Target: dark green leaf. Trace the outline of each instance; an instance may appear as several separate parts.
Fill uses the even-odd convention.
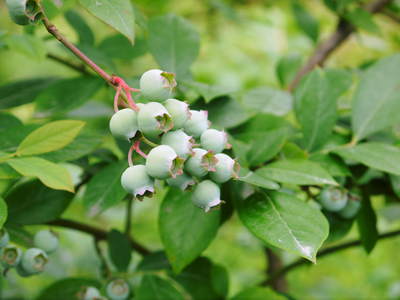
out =
[[[130,60],[143,55],[147,52],[147,45],[145,40],[137,38],[135,39],[135,43],[133,46],[129,41],[129,40],[122,35],[114,35],[109,37],[108,37],[102,41],[98,47],[101,51],[110,57],[114,59]]]
[[[211,279],[212,285],[216,293],[220,296],[224,298],[226,298],[228,294],[229,290],[229,275],[227,271],[227,269],[220,265],[214,264],[212,265],[211,274]]]
[[[79,44],[87,44],[92,45],[94,44],[95,38],[93,33],[91,29],[84,19],[80,16],[80,14],[73,10],[70,10],[65,13],[65,17],[69,24],[72,26],[79,37]]]
[[[359,233],[362,244],[366,252],[369,253],[372,251],[376,244],[378,239],[377,220],[376,214],[371,204],[370,196],[367,194],[363,195],[361,208],[357,216],[357,220],[358,228]]]
[[[7,205],[4,199],[0,196],[0,228],[2,228],[7,219],[8,214],[8,210]]]
[[[183,18],[170,14],[165,16],[155,17],[150,20],[148,26],[149,32],[148,41],[149,49],[152,54],[162,69],[166,71],[175,73],[179,79],[189,72],[188,71],[192,63],[197,57],[199,52],[200,42],[199,34],[193,26]]]
[[[39,111],[51,112],[56,113],[69,111],[78,107],[90,100],[91,97],[102,87],[103,83],[99,78],[86,76],[88,77],[81,77],[69,79],[63,79],[55,82],[44,90],[36,97],[37,107]]]
[[[291,110],[292,106],[292,96],[288,92],[268,87],[259,87],[261,88],[256,88],[249,91],[243,96],[243,104],[248,108],[255,112],[268,113],[273,115],[282,116],[287,114]]]
[[[92,286],[99,288],[101,287],[100,282],[95,279],[77,278],[66,278],[55,282],[43,290],[37,298],[34,299],[40,300],[71,299],[69,300],[78,299],[77,295],[81,289],[85,287]]]
[[[11,167],[7,164],[6,163],[2,163],[1,165],[0,163],[0,180],[7,179],[11,179],[20,177],[20,174],[17,172]]]
[[[89,182],[86,189],[83,201],[85,206],[90,209],[93,213],[97,213],[117,204],[122,201],[127,193],[122,187],[120,181],[121,175],[127,167],[127,162],[124,160],[109,165],[95,174]]]
[[[63,191],[50,189],[44,186],[38,181],[31,181],[19,185],[8,194],[5,199],[8,206],[8,211],[9,215],[8,219],[8,223],[27,225],[30,224],[40,224],[57,219],[68,206],[73,197],[73,194]]]
[[[108,245],[109,255],[113,264],[119,271],[124,272],[128,269],[129,264],[131,260],[131,251],[132,251],[130,242],[126,235],[114,229],[108,233],[107,241]]]
[[[350,176],[351,172],[350,171],[346,165],[341,159],[336,156],[331,155],[327,154],[312,154],[314,155],[310,156],[310,160],[318,163],[325,169],[334,177],[339,176],[337,177],[344,176]]]
[[[344,16],[344,18],[354,25],[357,28],[362,29],[369,32],[377,34],[380,32],[378,25],[374,22],[372,14],[364,9],[360,8],[355,8],[354,10],[350,11],[347,12]]]
[[[280,83],[282,87],[287,87],[294,78],[297,72],[302,65],[302,59],[300,55],[296,55],[292,54],[293,55],[284,56],[279,60],[277,65],[276,68],[276,73]]]
[[[231,87],[220,86],[207,84],[201,82],[193,81],[183,81],[183,84],[194,90],[201,95],[204,99],[206,103],[208,103],[212,100],[219,97],[230,94],[236,90]]]
[[[157,271],[167,269],[171,268],[170,267],[168,260],[164,251],[157,251],[143,257],[142,261],[138,264],[137,269],[137,270],[142,271]]]
[[[328,236],[329,227],[327,221],[321,212],[317,209],[300,200],[293,195],[277,192],[269,193],[257,193],[244,200],[237,202],[240,218],[247,228],[256,236],[266,243],[301,256],[313,262],[316,260],[316,254],[323,242]]]
[[[200,255],[208,246],[214,238],[218,230],[220,219],[220,211],[217,210],[206,213],[191,203],[191,193],[187,192],[183,192],[177,189],[170,189],[166,196],[160,208],[159,221],[159,228],[162,241],[164,245],[169,260],[175,272],[178,273]]]
[[[352,113],[352,126],[354,133],[354,139],[358,141],[371,134],[384,129],[400,121],[400,115],[398,112],[400,109],[400,54],[388,57],[382,59],[369,68],[362,77],[362,79],[354,95]]]
[[[5,109],[25,104],[34,101],[37,95],[43,90],[47,88],[50,84],[54,82],[54,78],[37,78],[33,79],[29,79],[17,81],[0,87],[0,109]]]
[[[144,276],[135,294],[135,299],[138,300],[184,300],[185,298],[180,292],[173,284],[170,280],[164,279],[156,275],[144,275]]]
[[[134,29],[135,15],[131,4],[129,0],[79,0],[82,5],[91,13],[102,21],[109,25],[124,35],[133,43],[135,34]]]
[[[239,125],[249,119],[250,114],[246,112],[242,104],[235,99],[227,97],[219,98],[207,105],[207,109],[209,113],[209,118],[211,121],[213,126],[215,127],[228,129]]]
[[[317,21],[298,1],[294,1],[292,6],[294,15],[298,24],[298,25],[301,29],[312,41],[317,42],[319,34],[319,25]]]

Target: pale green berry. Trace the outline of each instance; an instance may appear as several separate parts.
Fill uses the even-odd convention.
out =
[[[129,140],[135,136],[138,130],[138,113],[130,108],[127,108],[120,110],[114,114],[111,118],[109,125],[110,130],[113,136]]]
[[[6,268],[15,267],[18,265],[21,259],[22,255],[22,251],[18,248],[12,245],[4,247],[1,251],[1,257],[0,257],[2,265]]]
[[[167,179],[167,182],[169,186],[177,187],[178,188],[182,190],[185,190],[192,186],[196,183],[193,178],[189,176],[185,173],[184,173],[180,175],[175,177],[176,178],[171,178]]]
[[[152,102],[145,104],[141,105],[138,115],[138,123],[140,131],[146,136],[150,138],[156,138],[163,133],[167,132],[173,128],[173,123],[171,117],[169,113],[163,105],[157,102]]]
[[[30,274],[30,275],[39,273],[43,271],[48,261],[48,257],[46,253],[41,249],[35,248],[31,248],[26,250],[23,254],[20,262],[23,270],[28,274]]]
[[[167,145],[174,149],[176,153],[179,157],[184,158],[186,159],[192,152],[192,148],[194,141],[192,137],[188,135],[182,130],[180,130],[182,129],[174,131],[170,131],[166,133],[162,136],[161,143],[165,145]]]
[[[220,194],[220,189],[218,185],[210,180],[204,180],[197,185],[193,193],[192,198],[192,202],[197,206],[203,209],[207,212],[213,207],[217,206],[221,203]]]
[[[106,290],[107,296],[112,300],[124,300],[128,298],[129,297],[130,289],[128,284],[125,280],[121,279],[115,279],[111,281],[107,284]]]
[[[128,168],[124,171],[121,177],[121,184],[124,189],[135,197],[141,198],[146,197],[151,197],[154,192],[154,181],[148,174],[144,165],[136,165]]]
[[[346,206],[348,199],[347,194],[344,190],[334,187],[327,187],[322,190],[319,196],[319,199],[322,206],[324,208],[328,211],[334,212],[338,212]]]
[[[199,178],[205,176],[209,171],[214,172],[217,161],[213,153],[209,151],[199,148],[195,148],[192,155],[188,159],[185,164],[185,170],[191,175]]]
[[[11,19],[17,24],[22,25],[26,25],[31,24],[38,20],[37,16],[40,15],[40,9],[36,1],[32,0],[6,0],[6,2],[9,12]]]
[[[215,171],[210,174],[211,179],[216,182],[219,183],[223,183],[233,178],[237,178],[238,176],[239,171],[240,167],[238,163],[233,159],[229,156],[223,153],[220,153],[215,155],[217,162],[215,166]]]
[[[174,127],[175,129],[179,129],[183,127],[185,123],[189,120],[191,115],[188,104],[182,101],[180,101],[176,99],[167,99],[164,104],[165,107],[170,114],[173,122],[174,123]]]
[[[340,216],[346,219],[350,219],[354,218],[357,214],[361,206],[361,199],[359,195],[352,193],[351,192],[348,196],[348,201],[345,207],[338,212]]]
[[[175,177],[183,173],[182,167],[183,167],[184,160],[178,156],[172,147],[165,145],[161,145],[152,149],[149,153],[146,160],[146,170],[149,175],[155,178],[160,179],[166,179],[171,177]]]
[[[0,248],[4,247],[8,244],[10,240],[8,232],[3,228],[1,229],[0,230]]]
[[[58,242],[58,237],[53,231],[49,230],[41,230],[36,233],[34,237],[34,246],[43,250],[47,253],[51,253],[55,251],[58,247],[59,241]]]
[[[140,89],[143,96],[144,97],[150,100],[156,100],[161,101],[166,99],[170,96],[173,89],[176,85],[175,77],[173,73],[165,72],[161,70],[157,69],[152,69],[147,71],[141,76],[140,81]]]
[[[184,124],[184,129],[186,133],[196,138],[201,136],[203,132],[207,130],[210,126],[210,122],[208,120],[208,113],[209,112],[201,110],[203,111],[190,110],[191,115],[189,120]]]
[[[21,263],[21,260],[18,265],[15,267],[17,268],[15,268],[19,276],[24,277],[28,277],[33,275],[37,273],[30,273],[25,270],[24,269]]]
[[[91,286],[86,286],[88,287],[82,287],[78,294],[78,298],[82,300],[94,300],[101,299],[102,296],[101,295],[99,290],[95,287]]]
[[[226,132],[217,130],[215,129],[207,129],[207,130],[203,132],[200,139],[202,148],[212,151],[215,153],[219,153],[223,151],[224,149],[229,147],[227,136]]]

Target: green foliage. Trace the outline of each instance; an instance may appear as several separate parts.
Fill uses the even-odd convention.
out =
[[[128,269],[131,258],[131,251],[132,251],[131,247],[130,242],[127,237],[127,236],[118,231],[113,229],[109,232],[107,240],[108,242],[109,255],[114,265],[119,271],[123,272]]]

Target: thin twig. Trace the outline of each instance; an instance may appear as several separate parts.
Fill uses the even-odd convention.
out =
[[[279,255],[275,253],[269,248],[265,248],[265,254],[267,258],[268,262],[267,275],[270,276],[274,274],[279,270],[282,268],[282,261]],[[284,276],[280,276],[275,278],[270,282],[270,284],[275,291],[282,292],[287,292],[287,287],[288,289],[286,278],[285,280]]]
[[[336,49],[355,31],[355,27],[343,18],[340,18],[336,30],[328,39],[317,46],[312,56],[308,60],[306,64],[300,69],[288,87],[288,90],[291,91],[295,88],[303,77],[317,66],[322,66],[326,60],[330,55]],[[393,0],[376,0],[363,7],[366,11],[372,14],[376,13],[380,11],[388,4]]]
[[[70,68],[85,75],[90,75],[90,72],[87,71],[84,64],[77,64],[70,61],[62,57],[58,56],[54,54],[48,53],[47,56],[49,58]]]
[[[99,240],[106,240],[108,232],[93,226],[66,219],[58,219],[53,221],[48,222],[47,224],[55,226],[67,228],[72,229],[86,233],[91,235]],[[152,252],[131,238],[129,238],[132,248],[142,255],[145,256]]]
[[[94,236],[94,241],[93,239],[95,249],[100,260],[101,266],[101,276],[107,279],[111,276],[111,271],[105,258],[103,254],[99,244],[100,240],[95,237]]]
[[[310,262],[304,259],[300,259],[284,267],[275,273],[270,276],[267,280],[262,283],[262,285],[270,285],[278,278],[284,275],[290,271],[294,269],[303,265],[310,264]],[[319,259],[330,254],[350,248],[358,246],[362,244],[361,240],[353,240],[345,243],[330,247],[324,249],[319,252],[317,256]],[[395,230],[379,235],[377,239],[384,239],[400,235],[400,230]]]

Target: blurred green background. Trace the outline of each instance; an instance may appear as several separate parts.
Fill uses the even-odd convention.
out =
[[[201,54],[192,68],[195,79],[202,82],[222,85],[241,92],[260,86],[280,86],[275,71],[278,60],[284,55],[300,56],[305,61],[317,44],[299,28],[293,13],[293,1],[283,0],[279,1],[245,0],[236,1],[208,0],[153,0],[134,0],[134,4],[147,17],[169,13],[173,13],[185,17],[197,28],[201,35]],[[322,258],[313,266],[304,266],[288,273],[289,293],[294,299],[400,299],[400,263],[398,259],[400,238],[392,238],[379,243],[371,254],[367,255],[361,248],[354,248]],[[231,220],[223,225],[214,241],[205,253],[210,259],[226,267],[230,275],[230,296],[247,286],[253,286],[264,279],[266,263],[262,244],[245,229],[235,215]],[[3,297],[24,297],[31,299],[45,286],[57,279],[69,276],[93,276],[94,266],[99,265],[91,238],[84,234],[60,229],[62,248],[57,252],[48,269],[43,275],[25,279],[18,277],[12,272],[6,278],[0,277]],[[379,24],[379,34],[360,30],[341,46],[325,64],[330,67],[352,68],[399,51],[400,47],[400,25],[384,15],[376,15],[373,20]],[[0,52],[0,84],[24,78],[53,75],[62,77],[75,76],[75,72],[51,60],[37,60],[21,53],[8,51],[4,46]],[[134,204],[133,226],[135,238],[153,250],[161,248],[157,225],[158,209],[162,195]],[[123,228],[124,204],[117,206],[94,218],[89,218],[78,196],[64,216],[87,221],[105,229]],[[324,39],[335,29],[337,18],[320,0],[299,1],[319,23],[319,41]],[[149,54],[145,54],[128,63],[121,61],[115,63],[116,73],[126,78],[135,78],[146,70],[158,66]],[[114,32],[90,15],[73,1],[67,0],[67,5],[76,8],[95,31],[96,43]],[[3,0],[0,4],[0,37],[25,30],[10,21]],[[379,215],[379,231],[396,228],[400,223],[387,219],[387,209],[383,211],[383,200],[375,197],[372,202]],[[77,35],[63,17],[56,17],[53,21],[70,40],[77,41]],[[32,117],[31,103],[12,111],[26,122]],[[45,43],[52,51],[65,56],[69,54],[52,39]],[[353,228],[345,239],[357,238],[356,228]],[[285,263],[297,258],[282,252]],[[111,114],[111,95],[107,107],[103,114]],[[108,98],[102,93],[98,93],[93,100]],[[40,36],[48,36],[44,29],[39,28]],[[114,147],[105,140],[105,147]],[[144,33],[138,28],[138,38]]]

